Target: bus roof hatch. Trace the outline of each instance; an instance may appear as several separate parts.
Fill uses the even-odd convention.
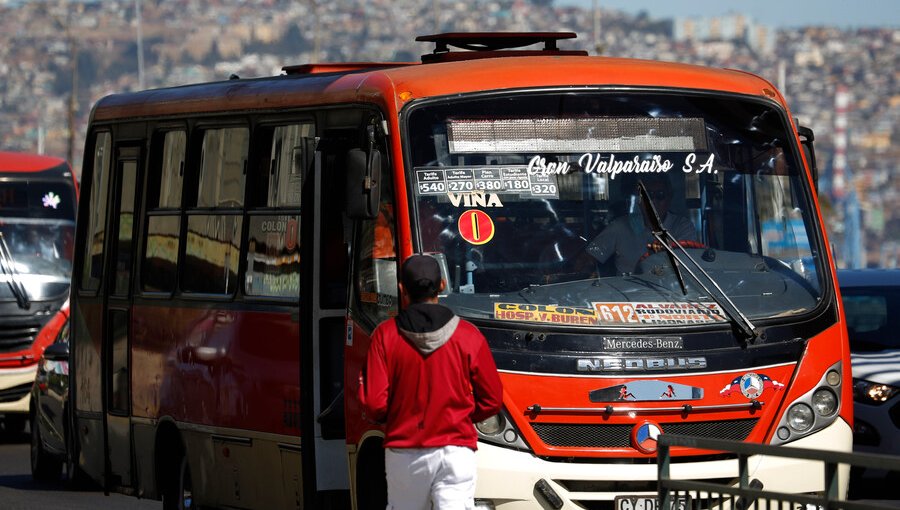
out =
[[[425,42],[435,42],[434,53],[422,55],[422,63],[448,62],[475,59],[516,56],[536,56],[559,55],[587,56],[588,52],[580,50],[559,50],[556,41],[564,39],[573,39],[578,36],[572,32],[473,32],[469,33],[448,33],[420,36],[414,40]],[[539,43],[544,43],[544,48],[540,50],[511,50]],[[455,52],[449,51],[451,46],[469,51]]]

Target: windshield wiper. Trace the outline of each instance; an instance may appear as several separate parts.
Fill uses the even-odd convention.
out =
[[[721,288],[716,281],[684,248],[672,234],[665,229],[653,203],[642,181],[638,180],[638,186],[641,197],[641,207],[645,217],[650,224],[652,235],[666,251],[682,290],[686,296],[687,292],[681,271],[682,265],[685,270],[722,309],[744,334],[748,340],[752,341],[759,336],[759,331],[753,324],[740,310]],[[691,269],[684,261],[687,261],[710,282],[717,292],[712,291]],[[672,246],[677,246],[684,258],[682,259]]]
[[[675,239],[663,226],[662,222],[654,205],[650,199],[649,195],[642,181],[638,180],[638,185],[641,196],[640,204],[646,220],[650,223],[651,233],[654,237],[664,248],[668,245],[664,239]],[[680,261],[674,251],[666,249],[667,254],[674,271],[678,279],[683,294],[687,296],[687,291],[682,272]]]
[[[3,232],[0,232],[0,271],[8,277],[8,284],[16,300],[17,304],[21,309],[26,310],[30,308],[30,301],[27,295],[27,291],[22,283],[15,265],[15,261],[9,249]]]

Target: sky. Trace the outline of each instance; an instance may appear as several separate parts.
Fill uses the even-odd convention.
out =
[[[690,0],[596,0],[601,8],[620,10],[635,14],[643,10],[653,18],[706,17],[731,13],[744,13],[758,23],[779,27],[788,27],[818,25],[837,26],[843,28],[866,27],[889,27],[900,28],[900,0]],[[555,5],[576,5],[591,9],[594,0],[555,0]]]

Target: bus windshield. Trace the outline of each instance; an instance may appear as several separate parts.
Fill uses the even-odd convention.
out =
[[[807,313],[819,303],[823,286],[814,212],[797,149],[783,113],[774,103],[744,97],[709,94],[569,91],[482,97],[427,103],[411,108],[406,125],[409,185],[415,198],[416,250],[435,254],[443,265],[448,286],[440,301],[469,318],[589,327],[641,327],[722,323],[730,320],[720,301],[692,276],[706,274],[748,319],[765,319]],[[653,219],[655,215],[669,235],[661,238],[678,240],[677,259],[670,256],[651,231]],[[639,182],[654,207],[641,207]],[[696,263],[690,273],[677,260]]]
[[[26,292],[29,300],[40,300],[58,297],[68,291],[72,267],[75,227],[75,192],[71,184],[54,182],[26,181],[6,181],[0,183],[0,234],[8,250],[10,266]],[[0,275],[0,300],[13,300],[14,295],[8,283],[10,276],[5,269]]]

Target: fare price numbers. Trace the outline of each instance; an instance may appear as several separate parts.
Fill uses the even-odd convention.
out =
[[[480,180],[475,182],[475,186],[476,190],[485,191],[493,191],[495,192],[504,190],[502,180]]]
[[[555,174],[531,174],[531,193],[533,196],[548,197],[558,197],[558,188]]]
[[[446,183],[442,182],[434,182],[430,183],[426,182],[427,183],[419,183],[419,194],[442,194],[447,191],[446,187]]]
[[[533,183],[531,189],[532,195],[539,196],[556,196],[558,190],[556,185],[551,183]]]
[[[469,193],[474,192],[519,194],[523,196],[546,197],[558,197],[559,191],[555,175],[529,175],[526,166],[515,167],[418,169],[415,171],[417,194],[422,195],[438,195],[450,193]]]
[[[417,170],[416,173],[417,186],[419,194],[442,194],[447,193],[447,185],[443,170]]]
[[[474,170],[475,185],[475,189],[479,191],[494,192],[500,192],[504,190],[502,178],[499,169],[489,168],[480,168]]]
[[[520,193],[525,192],[529,192],[531,187],[529,176],[525,167],[512,167],[508,168],[500,168],[503,183],[505,191]]]
[[[447,185],[447,190],[450,192],[461,192],[472,191],[477,188],[475,188],[475,184],[471,181],[456,181],[448,180]]]
[[[470,192],[475,190],[474,173],[472,169],[446,169],[444,172],[447,183],[447,192]]]
[[[527,191],[530,189],[530,183],[526,180],[508,180],[504,182],[504,189],[508,191],[518,192]]]

